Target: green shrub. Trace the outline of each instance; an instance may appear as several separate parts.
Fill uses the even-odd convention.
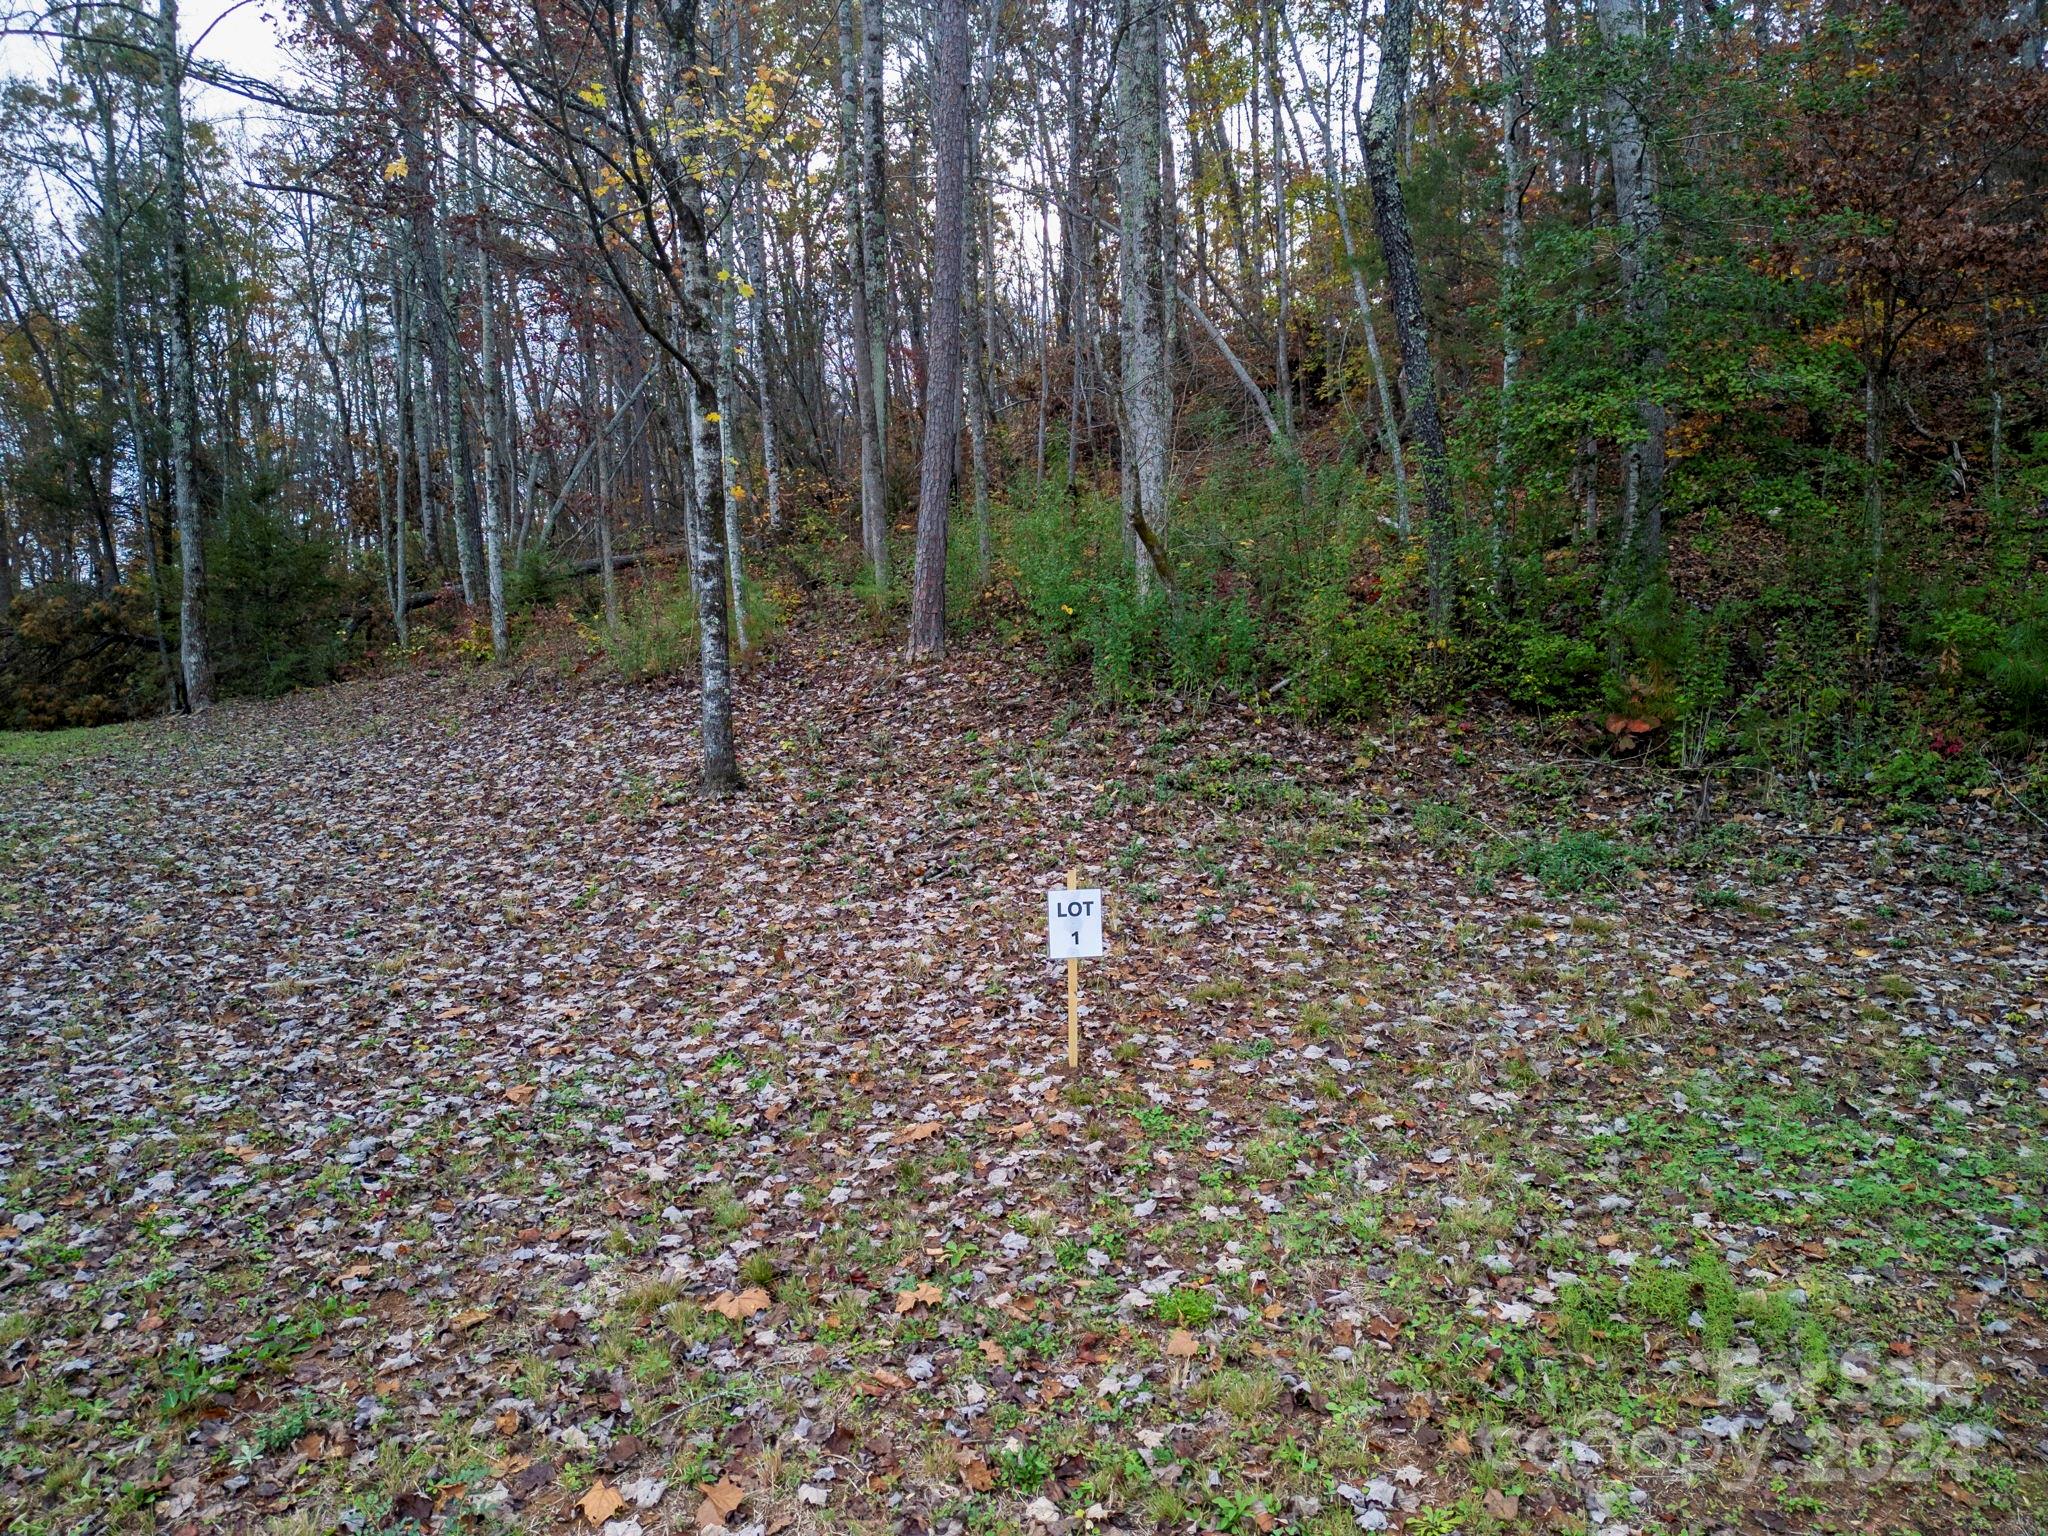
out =
[[[697,667],[699,642],[694,595],[686,573],[669,579],[645,582],[624,593],[618,624],[608,627],[600,621],[592,631],[614,671],[626,681],[643,682],[688,672]],[[750,581],[743,583],[742,599],[750,649],[762,646],[780,629],[782,613],[770,596]]]
[[[132,718],[168,702],[167,684],[148,596],[127,586],[104,595],[82,585],[49,583],[19,594],[0,619],[0,729],[37,730],[105,724]]]
[[[1870,772],[1867,782],[1873,795],[1893,803],[1922,803],[1944,800],[1983,781],[1983,762],[1973,754],[1947,756],[1926,746],[1899,747]]]
[[[536,546],[528,546],[506,571],[504,577],[504,597],[508,611],[518,612],[549,605],[560,597],[568,582],[568,574],[557,554],[551,550]]]
[[[1088,665],[1097,690],[1106,698],[1126,701],[1162,689],[1199,699],[1220,692],[1243,692],[1257,683],[1263,659],[1262,641],[1250,594],[1241,586],[1221,581],[1209,563],[1194,558],[1178,569],[1176,590],[1156,581],[1141,595],[1123,543],[1118,504],[1093,494],[1063,499],[1049,489],[1032,502],[1010,509],[1004,552],[1031,627],[1041,636],[1054,666]]]
[[[2005,720],[2034,733],[2048,726],[2048,618],[2034,618],[2012,626],[2003,633],[1996,647],[1982,657],[1978,665]]]
[[[1419,697],[1418,683],[1427,647],[1427,635],[1417,591],[1421,567],[1416,555],[1367,566],[1367,551],[1355,539],[1334,539],[1303,598],[1294,660],[1294,701],[1311,715],[1361,719],[1377,715],[1396,702]]]
[[[350,650],[354,632],[350,595],[334,574],[338,564],[335,546],[325,538],[306,535],[277,513],[258,503],[230,512],[207,539],[208,581],[207,623],[219,687],[222,693],[273,697],[293,689],[331,681]],[[368,586],[355,595],[368,603]]]
[[[1596,693],[1602,668],[1602,656],[1597,646],[1587,638],[1532,627],[1520,637],[1516,662],[1507,690],[1512,701],[1530,708],[1563,709],[1582,705]]]
[[[695,602],[687,579],[643,583],[630,590],[621,605],[617,624],[599,628],[598,638],[612,668],[626,681],[643,682],[683,672],[696,664],[698,646]]]

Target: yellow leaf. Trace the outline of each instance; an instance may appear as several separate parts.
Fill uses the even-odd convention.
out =
[[[407,159],[401,155],[387,163],[383,170],[383,178],[388,182],[400,180],[406,177],[409,169]]]
[[[738,1293],[724,1292],[703,1304],[704,1308],[732,1320],[740,1320],[767,1308],[771,1299],[767,1291],[760,1287],[750,1287]]]
[[[600,1479],[578,1501],[577,1506],[591,1527],[601,1527],[626,1503],[623,1497],[617,1490]]]
[[[705,1497],[696,1514],[696,1523],[700,1530],[722,1528],[730,1515],[739,1508],[745,1497],[745,1493],[728,1479],[722,1478],[715,1484],[699,1484]]]
[[[937,1306],[943,1299],[943,1293],[928,1281],[922,1281],[914,1288],[896,1293],[895,1309],[898,1316],[912,1311],[917,1305]]]

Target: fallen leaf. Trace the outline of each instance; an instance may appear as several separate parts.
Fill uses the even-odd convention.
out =
[[[740,1320],[767,1308],[772,1303],[768,1292],[760,1287],[750,1287],[738,1293],[723,1292],[703,1304],[704,1308],[715,1312],[729,1319]]]
[[[577,1501],[577,1507],[592,1528],[601,1526],[624,1506],[625,1500],[618,1490],[600,1479]]]
[[[1170,1332],[1165,1348],[1167,1357],[1177,1359],[1193,1359],[1200,1351],[1199,1346],[1191,1332],[1184,1328],[1175,1328]]]
[[[902,1145],[924,1140],[938,1133],[942,1128],[941,1123],[936,1121],[923,1121],[904,1128],[896,1132],[890,1139],[893,1145]]]
[[[895,1294],[895,1311],[898,1316],[908,1313],[919,1305],[936,1306],[943,1300],[943,1293],[927,1280],[910,1289]]]
[[[536,1085],[528,1084],[519,1084],[506,1089],[504,1095],[506,1100],[517,1106],[525,1106],[531,1102],[537,1091]]]
[[[745,1493],[728,1479],[722,1477],[717,1483],[698,1485],[704,1497],[696,1513],[696,1523],[699,1529],[722,1528],[730,1515],[739,1508],[745,1497]]]

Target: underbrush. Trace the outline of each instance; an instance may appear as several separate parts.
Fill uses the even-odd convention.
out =
[[[970,527],[955,536],[955,624],[1006,618],[1036,639],[1056,669],[1084,669],[1104,700],[1252,698],[1310,719],[1342,722],[1490,700],[1522,712],[1582,722],[1581,746],[1698,769],[1712,764],[1790,772],[1868,795],[1909,819],[1936,802],[2002,782],[2016,794],[2039,793],[2029,771],[2048,723],[2048,602],[1999,566],[1955,567],[1939,581],[1892,579],[1876,644],[1867,627],[1866,570],[1855,555],[1853,509],[1788,494],[1783,479],[1756,477],[1736,494],[1785,504],[1703,510],[1672,530],[1672,576],[1627,577],[1597,557],[1568,507],[1528,501],[1498,539],[1474,517],[1456,547],[1454,620],[1445,636],[1430,633],[1420,537],[1400,538],[1385,481],[1355,468],[1331,465],[1306,476],[1242,456],[1221,458],[1178,493],[1167,532],[1174,578],[1140,591],[1115,495],[1095,488],[1019,487],[996,502],[993,569],[980,583],[966,569]],[[1773,562],[1761,561],[1750,525],[1773,521]],[[1701,485],[1673,498],[1707,505]]]
[[[699,640],[695,599],[686,573],[637,584],[621,595],[618,623],[607,626],[601,611],[581,622],[585,634],[604,656],[611,669],[626,681],[643,682],[693,671],[697,665]],[[784,605],[778,595],[750,579],[742,583],[741,609],[750,650],[758,650],[782,629]]]

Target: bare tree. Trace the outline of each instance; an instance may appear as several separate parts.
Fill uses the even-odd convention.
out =
[[[839,0],[837,16],[840,78],[841,173],[852,341],[860,486],[860,524],[862,544],[876,589],[886,589],[888,578],[887,516],[883,461],[886,403],[877,401],[877,389],[886,385],[886,373],[877,369],[869,271],[869,224],[866,213],[868,190],[864,169],[868,162],[860,127],[862,117],[861,54],[855,50],[852,0]],[[878,11],[880,0],[867,0],[870,13]],[[863,19],[871,28],[878,24],[872,13]]]
[[[163,204],[169,232],[171,305],[169,431],[175,514],[181,560],[180,651],[187,709],[196,714],[213,703],[214,671],[206,627],[207,589],[203,531],[194,462],[198,415],[194,368],[194,340],[185,127],[182,96],[184,57],[178,34],[178,0],[159,0],[157,23]]]
[[[1160,572],[1167,515],[1166,494],[1169,445],[1160,164],[1162,130],[1160,79],[1164,0],[1123,0],[1117,74],[1118,151],[1119,155],[1121,360],[1126,508],[1139,591],[1143,592]]]
[[[1425,537],[1431,624],[1439,635],[1449,627],[1454,530],[1449,461],[1439,409],[1433,355],[1413,237],[1399,177],[1398,138],[1408,84],[1414,0],[1387,0],[1377,78],[1370,109],[1359,117],[1377,233],[1388,273],[1407,395],[1408,418],[1421,445],[1426,518]]]
[[[1654,335],[1662,328],[1664,306],[1655,255],[1662,220],[1656,198],[1658,173],[1654,150],[1644,130],[1638,99],[1646,85],[1641,71],[1643,24],[1636,0],[1596,0],[1596,15],[1604,44],[1616,57],[1604,104],[1618,219],[1622,233],[1620,254],[1627,316],[1638,333],[1638,365],[1645,380],[1662,371],[1663,352]],[[1662,557],[1662,506],[1669,413],[1649,388],[1639,388],[1636,409],[1641,436],[1626,446],[1623,462],[1623,542],[1647,565]]]
[[[961,316],[964,256],[969,46],[967,0],[939,0],[937,11],[937,71],[932,112],[932,150],[934,161],[934,214],[924,440],[920,464],[920,484],[909,652],[913,660],[939,658],[944,652],[947,539],[951,496],[961,425]]]

